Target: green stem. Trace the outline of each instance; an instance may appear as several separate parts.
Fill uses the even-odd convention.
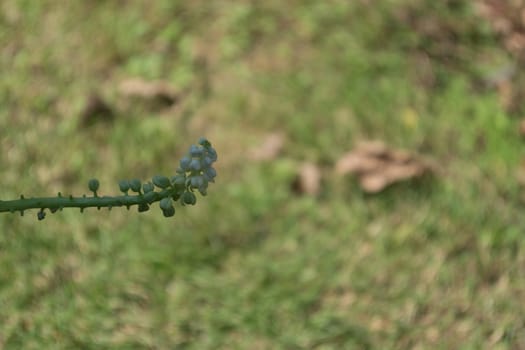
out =
[[[160,200],[159,206],[164,216],[170,217],[176,214],[172,202],[180,199],[181,205],[193,205],[197,202],[193,190],[198,190],[202,195],[206,195],[209,182],[214,182],[216,172],[212,165],[217,159],[217,153],[209,141],[204,138],[199,138],[199,145],[192,145],[187,154],[180,160],[180,165],[177,169],[177,174],[170,179],[166,176],[158,175],[153,176],[152,181],[144,183],[137,179],[119,181],[119,189],[126,195],[118,196],[107,196],[99,197],[97,192],[100,185],[99,181],[93,178],[88,181],[88,187],[94,196],[71,197],[64,197],[59,192],[57,197],[25,198],[20,195],[20,199],[4,201],[0,200],[0,212],[19,212],[23,216],[25,210],[34,209],[41,209],[37,214],[38,220],[43,220],[46,215],[45,210],[49,209],[53,213],[64,208],[79,208],[81,212],[86,208],[93,207],[99,209],[103,207],[111,208],[125,206],[128,210],[130,206],[138,205],[138,211],[143,212],[149,210],[149,205]],[[130,189],[137,194],[132,196],[127,194]],[[157,188],[158,192],[153,190]]]
[[[150,192],[146,194],[116,196],[90,197],[75,197],[71,196],[65,197],[62,196],[54,197],[21,198],[16,200],[0,201],[0,212],[14,212],[18,211],[22,212],[31,209],[49,209],[53,211],[65,208],[72,207],[83,209],[91,207],[101,208],[102,207],[109,207],[107,208],[126,206],[128,208],[133,205],[150,204],[172,195],[176,192],[175,187],[158,192]]]

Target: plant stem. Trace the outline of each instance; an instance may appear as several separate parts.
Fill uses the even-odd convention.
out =
[[[146,194],[96,197],[89,197],[85,196],[79,197],[67,196],[49,197],[23,198],[15,200],[0,201],[0,212],[14,212],[18,211],[22,212],[29,209],[49,209],[53,212],[57,210],[69,207],[73,207],[83,209],[91,207],[101,208],[102,207],[108,207],[108,208],[125,206],[129,208],[131,205],[150,204],[172,195],[176,190],[172,188],[157,192],[150,192]]]

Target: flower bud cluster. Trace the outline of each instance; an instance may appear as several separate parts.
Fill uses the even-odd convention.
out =
[[[150,182],[142,184],[140,180],[136,179],[128,180],[120,180],[119,185],[120,191],[127,196],[129,190],[137,193],[145,199],[147,203],[142,203],[139,207],[140,212],[147,211],[150,204],[156,200],[162,191],[170,191],[170,196],[161,198],[159,205],[165,217],[173,216],[176,212],[172,202],[178,200],[183,205],[195,205],[197,200],[196,196],[194,192],[196,190],[202,195],[206,195],[209,183],[213,183],[217,174],[212,165],[217,161],[217,153],[208,140],[204,138],[200,138],[197,145],[192,145],[189,149],[188,153],[182,158],[176,172],[177,174],[170,179],[161,175],[155,175]],[[90,189],[94,192],[99,188],[90,182]],[[155,192],[155,188],[159,189],[159,192]]]
[[[192,190],[198,190],[202,195],[206,195],[209,183],[213,183],[217,174],[212,165],[217,161],[217,152],[206,138],[201,138],[198,145],[192,145],[187,153],[180,161],[180,165],[177,170],[177,174],[172,180],[175,185],[183,185],[188,191],[181,196],[181,200],[183,204],[195,204],[196,200]]]
[[[194,192],[196,189],[202,196],[206,195],[209,183],[213,183],[217,174],[216,170],[212,166],[217,160],[217,153],[208,140],[204,138],[200,138],[197,145],[192,145],[185,156],[181,160],[175,176],[170,178],[160,175],[154,175],[151,181],[143,183],[138,179],[126,180],[119,181],[119,189],[127,197],[129,191],[135,192],[145,200],[137,206],[140,213],[149,210],[149,205],[155,201],[159,200],[159,205],[165,217],[169,217],[175,215],[175,209],[172,202],[179,200],[182,205],[195,205],[197,200],[196,196]],[[98,180],[92,178],[88,185],[96,198],[99,185]],[[162,192],[165,193],[160,200],[158,199]],[[166,191],[170,192],[166,198]]]
[[[94,207],[100,210],[103,206],[108,208],[124,206],[128,208],[138,204],[138,212],[144,212],[149,210],[151,204],[157,201],[165,217],[169,217],[175,214],[174,202],[178,201],[183,205],[195,205],[197,200],[195,193],[196,189],[202,196],[206,195],[209,183],[214,183],[217,173],[213,166],[217,159],[217,152],[206,138],[200,138],[197,145],[192,145],[187,153],[181,160],[175,176],[170,178],[160,175],[156,175],[149,181],[142,183],[139,179],[123,180],[119,181],[119,189],[125,195],[119,196],[99,196],[98,191],[101,183],[96,179],[90,179],[88,183],[89,190],[93,193],[93,197],[73,197],[72,195],[65,197],[59,192],[57,197],[43,198],[33,198],[27,199],[22,196],[18,200],[6,201],[0,201],[0,212],[14,212],[19,211],[22,216],[25,210],[36,208],[40,209],[37,216],[40,221],[46,217],[45,209],[53,213],[68,207],[80,208],[81,213],[85,208]],[[129,194],[130,190],[137,194]]]

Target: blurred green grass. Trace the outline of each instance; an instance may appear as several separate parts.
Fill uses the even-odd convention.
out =
[[[252,3],[240,1],[129,1],[113,2],[5,2],[0,5],[0,58],[3,72],[0,78],[0,163],[2,171],[1,198],[87,192],[87,179],[100,178],[102,194],[118,193],[117,179],[132,177],[146,179],[157,173],[172,174],[182,153],[202,134],[209,138],[219,152],[218,181],[196,207],[178,209],[174,219],[165,219],[157,209],[141,214],[120,210],[80,213],[71,209],[38,222],[34,216],[0,215],[0,347],[8,349],[132,349],[405,349],[409,348],[514,349],[525,347],[524,294],[523,194],[516,175],[521,166],[523,148],[516,119],[506,114],[495,91],[475,86],[482,75],[508,61],[487,24],[475,16],[467,1],[379,1],[372,5],[365,1],[301,1]],[[353,180],[333,175],[333,164],[360,139],[381,139],[389,144],[424,154],[439,164],[440,172],[429,181],[399,185],[373,196],[363,193]],[[135,77],[167,80],[182,92],[174,108],[159,110],[125,100],[118,92],[119,81]],[[291,188],[297,167],[303,160],[322,165],[324,178],[320,197],[298,196]],[[92,91],[105,98],[115,114],[113,122],[82,126],[81,113]],[[283,154],[268,163],[251,159],[248,152],[273,132],[282,132],[287,142]],[[454,34],[449,37],[416,30],[407,23],[407,12]]]

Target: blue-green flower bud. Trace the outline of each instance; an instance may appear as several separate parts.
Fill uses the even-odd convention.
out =
[[[184,185],[186,180],[186,176],[184,175],[175,175],[177,176],[173,176],[171,180],[174,185],[176,185],[181,186],[179,185]]]
[[[169,208],[173,207],[171,198],[167,197],[160,200],[159,205],[162,210],[168,210]]]
[[[200,137],[198,141],[198,143],[204,147],[211,147],[211,143],[205,138],[204,137]]]
[[[127,194],[128,191],[130,187],[129,181],[127,180],[121,180],[120,182],[119,180],[119,185],[120,191]]]
[[[201,163],[199,159],[192,159],[191,163],[190,164],[190,169],[196,171],[200,171],[202,167],[201,168]]]
[[[175,208],[172,206],[167,209],[162,209],[162,210],[164,217],[171,217],[175,215]]]
[[[185,171],[189,170],[190,164],[192,160],[190,157],[186,156],[184,156],[180,161],[180,167],[182,171]]]
[[[209,147],[208,150],[208,154],[210,157],[214,162],[217,161],[218,158],[216,150],[212,147]]]
[[[130,181],[130,187],[132,191],[136,192],[140,192],[141,186],[142,185],[140,180],[136,179],[134,179]]]
[[[191,178],[191,187],[193,188],[197,188],[202,186],[204,182],[204,180],[202,176],[194,176],[192,177]]]
[[[196,195],[191,192],[185,192],[182,197],[182,200],[184,204],[188,204],[193,205],[196,203]]]
[[[90,179],[88,183],[89,190],[95,193],[99,188],[100,183],[99,182],[97,179]]]
[[[204,167],[208,167],[212,165],[214,161],[212,160],[210,156],[205,156],[202,161],[202,162],[204,166]]]
[[[189,152],[190,156],[195,157],[200,157],[203,153],[204,152],[203,148],[196,145],[192,145],[190,146],[190,150]]]
[[[214,168],[210,167],[204,170],[204,175],[205,179],[211,182],[214,182],[214,179],[217,175],[216,171]]]
[[[150,182],[146,182],[148,183],[144,183],[142,187],[143,187],[143,190],[145,194],[153,191],[154,189],[154,185]]]
[[[152,178],[153,183],[158,187],[164,189],[170,186],[171,184],[168,178],[164,176],[160,175],[157,175]]]
[[[175,193],[170,197],[175,201],[179,200],[180,196],[181,198],[182,193],[181,192],[177,192]]]
[[[145,203],[140,203],[138,207],[138,212],[144,212],[149,210],[149,205]]]

